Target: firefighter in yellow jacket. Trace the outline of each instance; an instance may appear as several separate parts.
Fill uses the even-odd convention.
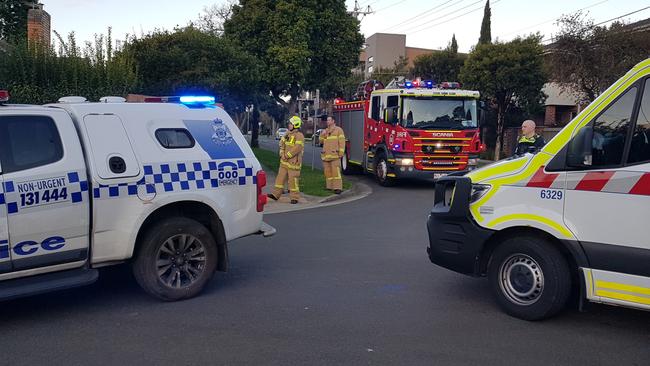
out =
[[[327,128],[319,135],[319,141],[323,146],[321,154],[326,182],[326,188],[333,191],[337,194],[341,193],[342,188],[341,165],[340,160],[345,152],[345,144],[346,142],[344,132],[340,127],[336,126],[336,120],[330,115],[327,119]]]
[[[280,141],[280,165],[273,191],[268,197],[277,201],[282,194],[286,182],[288,184],[291,202],[293,204],[297,204],[300,197],[299,190],[299,180],[304,148],[304,136],[299,130],[301,126],[301,119],[297,116],[293,116],[289,121],[288,127],[289,131],[284,135]]]

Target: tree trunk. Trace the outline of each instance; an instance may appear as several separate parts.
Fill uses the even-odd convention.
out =
[[[503,146],[504,123],[505,117],[504,109],[500,104],[497,108],[497,138],[495,148],[495,160],[501,160],[501,154]]]
[[[260,114],[259,109],[259,105],[260,104],[256,103],[253,105],[252,118],[252,124],[251,143],[251,147],[259,147],[259,143],[258,139],[259,133],[259,118]]]

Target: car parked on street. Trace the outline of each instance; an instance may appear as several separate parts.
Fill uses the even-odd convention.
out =
[[[319,140],[320,134],[322,133],[323,129],[318,129],[312,136],[312,145],[314,146],[318,146],[322,147],[322,143]]]
[[[280,128],[276,131],[275,138],[276,140],[280,140],[288,131],[288,129],[286,128]]]

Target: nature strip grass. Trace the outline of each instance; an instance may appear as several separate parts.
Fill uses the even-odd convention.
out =
[[[331,195],[332,191],[327,190],[325,187],[325,178],[322,170],[317,169],[313,169],[309,166],[303,164],[301,171],[300,186],[300,191],[308,195],[323,197]],[[277,174],[279,163],[279,156],[274,152],[258,148],[253,148],[254,153],[266,171],[271,170],[274,175]],[[343,179],[343,189],[346,190],[351,188],[351,183]],[[273,185],[275,182],[268,182],[268,185]]]

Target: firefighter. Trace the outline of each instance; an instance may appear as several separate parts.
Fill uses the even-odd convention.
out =
[[[522,135],[519,139],[513,155],[522,155],[528,152],[536,152],[540,150],[545,144],[544,138],[540,135],[536,134],[536,125],[534,121],[530,120],[527,120],[522,123],[521,131],[522,129]]]
[[[299,180],[304,148],[304,136],[299,130],[301,126],[301,120],[299,116],[294,116],[289,120],[288,127],[289,132],[284,135],[280,141],[280,165],[273,191],[266,196],[274,200],[278,200],[281,196],[286,182],[288,186],[290,194],[291,204],[297,204],[300,197],[299,188]]]
[[[346,142],[344,132],[340,127],[336,126],[336,120],[331,116],[327,116],[327,128],[320,134],[319,139],[323,146],[321,155],[326,181],[326,189],[333,190],[335,194],[340,194],[342,190],[341,165],[340,160],[345,152],[345,144]]]

